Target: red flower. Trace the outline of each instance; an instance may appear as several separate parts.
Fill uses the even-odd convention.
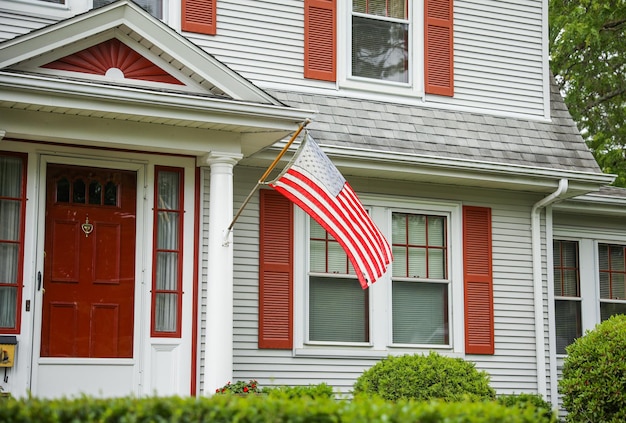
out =
[[[218,390],[217,388],[215,392],[217,393],[221,392],[220,391],[219,387]]]
[[[244,392],[248,392],[248,387],[244,387],[243,390]]]

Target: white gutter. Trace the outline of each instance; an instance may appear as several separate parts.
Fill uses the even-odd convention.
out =
[[[535,314],[534,318],[535,324],[536,351],[537,371],[537,391],[544,399],[547,397],[546,374],[545,341],[545,337],[543,311],[543,285],[541,255],[541,209],[560,200],[560,197],[567,193],[568,187],[568,180],[564,178],[559,181],[557,190],[540,200],[532,207],[531,214],[531,229],[532,251],[533,275],[534,306]]]

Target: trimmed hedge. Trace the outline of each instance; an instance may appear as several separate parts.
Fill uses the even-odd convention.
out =
[[[0,422],[25,423],[161,423],[169,422],[184,423],[232,422],[249,423],[284,422],[310,422],[327,423],[380,421],[401,423],[412,421],[435,423],[548,423],[554,420],[538,419],[536,410],[532,404],[525,408],[506,407],[495,402],[419,402],[402,400],[397,402],[386,401],[378,397],[356,397],[349,401],[341,401],[328,398],[288,398],[257,395],[238,396],[234,395],[216,395],[209,398],[136,398],[94,399],[86,397],[74,399],[44,400],[32,398],[23,400],[11,399],[2,402],[0,409]]]
[[[572,422],[626,422],[626,315],[616,315],[597,325],[593,330],[588,332],[566,348],[567,356],[564,362],[562,378],[559,382],[559,390],[562,395],[563,405],[568,412],[567,421]]]
[[[516,407],[524,409],[531,405],[535,408],[539,419],[543,420],[556,419],[557,415],[556,410],[553,409],[552,405],[541,396],[537,394],[520,393],[522,394],[501,395],[497,397],[497,402],[502,405],[509,407]]]
[[[362,373],[354,384],[354,394],[364,393],[372,395],[378,395],[387,400],[410,399],[422,400],[439,399],[447,401],[478,400],[490,400],[495,398],[495,390],[489,386],[489,376],[486,372],[477,370],[474,363],[458,358],[453,358],[444,356],[432,351],[428,356],[419,354],[398,356],[389,356],[376,363],[374,366]]]

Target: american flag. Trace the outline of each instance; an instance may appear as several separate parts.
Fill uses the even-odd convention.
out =
[[[345,251],[358,276],[361,286],[365,289],[379,279],[386,271],[392,260],[392,252],[388,242],[371,219],[353,190],[338,170],[307,132],[301,145],[290,162],[279,176],[268,184],[300,207],[336,239]]]

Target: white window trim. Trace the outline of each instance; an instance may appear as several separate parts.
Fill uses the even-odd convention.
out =
[[[352,1],[337,1],[337,14],[338,18],[337,33],[337,83],[340,88],[361,91],[379,92],[385,94],[424,98],[424,4],[423,0],[409,0],[409,82],[405,83],[377,80],[370,80],[351,76],[351,35]]]
[[[553,240],[577,241],[579,245],[579,263],[582,335],[588,330],[592,330],[600,321],[600,299],[599,276],[599,262],[598,245],[604,243],[624,245],[626,233],[606,232],[595,229],[558,227],[554,229]],[[548,281],[553,284],[552,274],[554,265],[550,262],[548,272],[549,277]],[[553,303],[558,299],[566,299],[571,297],[556,297],[552,289],[552,298],[548,299]],[[555,327],[554,315],[551,315],[550,327]],[[565,354],[556,354],[556,357],[565,357]]]
[[[307,342],[308,324],[308,228],[308,214],[296,207],[294,211],[294,339],[293,356],[384,357],[390,354],[398,355],[409,353],[438,350],[447,354],[462,356],[464,352],[464,299],[462,257],[462,203],[424,200],[408,200],[388,199],[378,196],[367,196],[363,195],[359,198],[371,212],[371,216],[385,236],[391,241],[391,212],[398,212],[420,214],[435,214],[446,215],[448,219],[448,234],[449,296],[448,319],[450,326],[449,345],[392,344],[391,299],[391,266],[386,274],[369,288],[369,317],[370,339],[368,343]]]

